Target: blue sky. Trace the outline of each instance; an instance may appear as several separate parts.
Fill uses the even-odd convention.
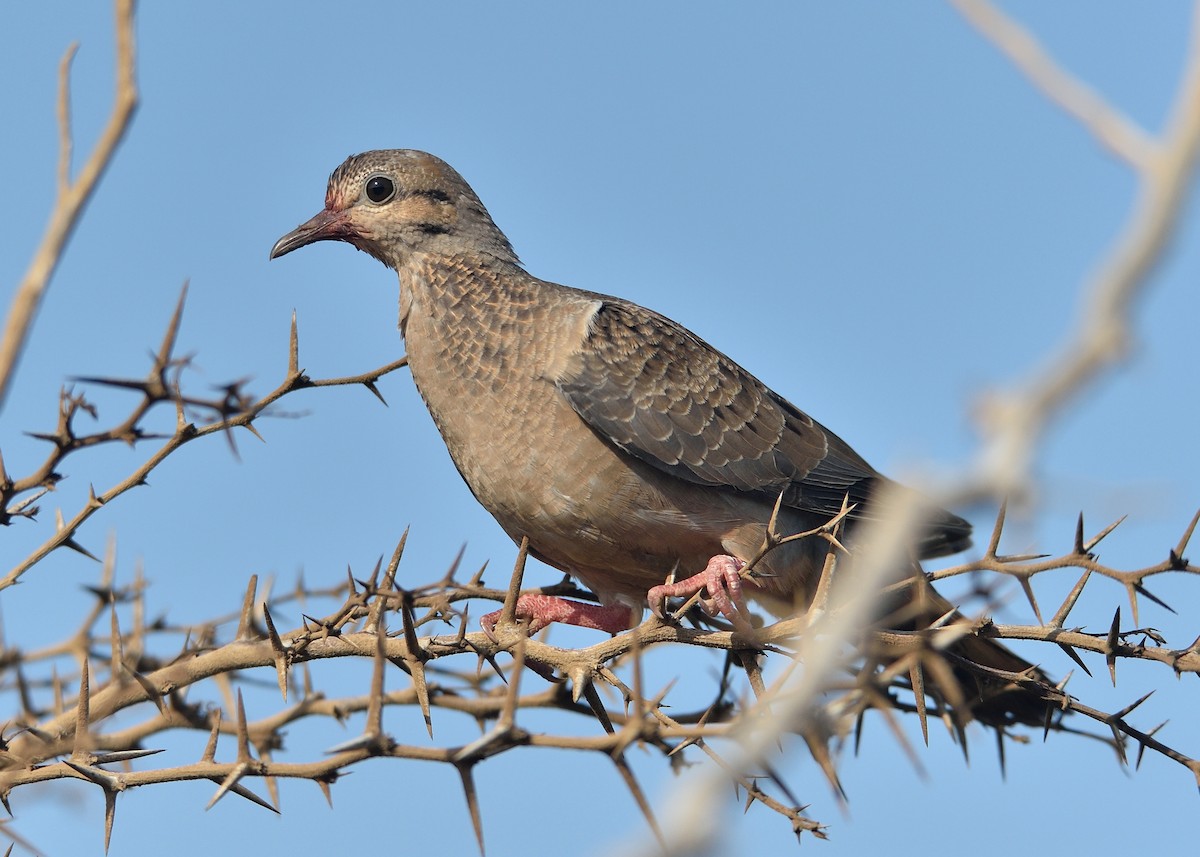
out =
[[[364,255],[328,243],[268,264],[272,242],[322,206],[326,176],[348,154],[372,148],[420,147],[447,159],[472,184],[535,275],[629,298],[669,314],[714,343],[893,475],[962,466],[977,448],[970,413],[981,390],[1026,377],[1073,325],[1082,285],[1128,217],[1135,180],[943,3],[710,4],[260,3],[146,4],[139,14],[141,108],[50,289],[0,423],[0,448],[11,473],[27,471],[43,450],[21,432],[52,427],[58,387],[77,374],[142,375],[185,279],[191,283],[180,346],[195,355],[194,389],[245,377],[262,393],[283,377],[290,313],[298,312],[303,364],[315,377],[359,373],[399,357],[395,276]],[[152,584],[151,609],[190,622],[236,608],[249,573],[339,582],[347,564],[365,573],[409,525],[408,582],[433,580],[466,540],[466,567],[490,560],[502,584],[515,549],[460,482],[405,372],[382,381],[388,409],[360,389],[310,391],[285,401],[290,417],[260,423],[267,445],[244,437],[238,462],[221,442],[192,445],[88,525],[79,538],[96,552],[115,534],[122,580],[141,562]],[[1195,783],[1184,769],[1153,756],[1128,776],[1103,746],[1068,736],[1009,749],[1006,782],[981,731],[968,769],[944,733],[934,730],[921,781],[879,723],[844,769],[850,811],[841,815],[815,767],[794,747],[783,764],[793,789],[832,830],[833,843],[804,845],[826,854],[924,853],[931,843],[968,843],[976,856],[1009,853],[1014,837],[1101,854],[1147,845],[1165,856],[1194,850]],[[1011,530],[1010,550],[1066,551],[1080,510],[1093,530],[1128,513],[1101,558],[1125,568],[1159,561],[1200,503],[1195,331],[1200,309],[1200,217],[1192,204],[1176,245],[1136,309],[1138,337],[1127,364],[1095,388],[1050,432],[1038,461],[1034,513]],[[318,851],[368,839],[399,850],[473,854],[474,842],[453,771],[410,761],[366,764],[335,787],[333,812],[310,784],[284,784],[282,819],[230,798],[205,813],[209,785],[161,786],[121,797],[112,853],[247,851],[256,843]],[[54,184],[56,70],[67,43],[82,41],[73,76],[77,153],[87,152],[112,103],[112,12],[105,3],[22,4],[0,30],[0,110],[5,119],[0,289],[18,282],[48,216]],[[645,829],[614,771],[592,758],[539,750],[492,760],[477,771],[490,855],[563,851],[600,855]],[[1077,3],[1005,3],[1072,70],[1148,130],[1159,130],[1179,78],[1189,21],[1187,3]],[[66,552],[48,559],[0,598],[7,642],[29,649],[62,637],[82,610],[97,567]],[[1139,720],[1185,751],[1200,755],[1196,679],[1129,664],[1114,694],[1098,660],[1071,689],[1110,711],[1161,685]],[[49,854],[100,853],[103,806],[97,789],[68,784],[13,795],[18,830]],[[73,512],[90,482],[107,487],[143,459],[151,447],[76,458],[39,524],[4,532],[4,570],[44,537],[56,503]],[[723,854],[779,853],[792,845],[785,824],[758,808],[743,818],[731,797]],[[1183,617],[1145,606],[1141,617],[1182,647],[1197,635],[1194,580],[1153,586]],[[700,700],[719,662],[674,652],[653,665],[661,683],[679,675]],[[300,759],[351,736],[326,724],[304,724],[288,735]],[[1124,593],[1099,581],[1075,617],[1103,629]],[[366,688],[368,668],[340,662],[318,671],[318,683],[348,693]],[[649,755],[636,764],[656,806],[670,794],[673,778]],[[424,730],[413,711],[393,711],[386,725],[400,740],[420,741]],[[115,420],[130,399],[97,391],[102,415]],[[471,726],[444,718],[437,741],[471,735]],[[186,737],[170,736],[181,763],[199,754]],[[1064,656],[1034,653],[1056,675],[1072,668]],[[253,718],[279,704],[266,693],[251,697]],[[550,719],[542,727],[586,732],[592,724]],[[964,509],[986,534],[994,509]],[[1006,618],[1028,620],[1016,601]],[[1045,581],[1050,594],[1074,581]]]

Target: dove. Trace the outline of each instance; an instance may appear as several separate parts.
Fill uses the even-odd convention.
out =
[[[878,510],[875,496],[890,482],[840,438],[704,340],[665,316],[624,299],[541,280],[527,272],[480,199],[458,172],[433,154],[400,148],[352,155],[328,179],[324,209],[274,244],[272,260],[317,241],[343,241],[379,260],[399,275],[399,322],[413,379],[460,474],[476,498],[515,542],[527,538],[531,555],[577,579],[600,599],[599,605],[527,593],[517,600],[517,615],[535,630],[551,622],[568,622],[616,633],[631,626],[647,604],[662,616],[670,599],[698,594],[705,610],[748,630],[747,597],[782,615],[805,609],[814,595],[829,544],[819,537],[792,541],[763,556],[744,580],[743,567],[761,548],[777,503],[777,531],[794,534],[823,526],[848,504],[847,539]],[[971,524],[946,510],[930,513],[914,547],[915,560],[957,553],[970,545]],[[970,635],[955,644],[972,661],[1011,672],[1030,670],[1030,665],[992,640]],[[1044,704],[1034,699],[1003,702],[993,716],[1041,723]],[[949,603],[927,588],[922,615],[927,623],[954,609]],[[489,633],[498,613],[483,618]]]

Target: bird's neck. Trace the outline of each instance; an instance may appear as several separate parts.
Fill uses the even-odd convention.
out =
[[[412,317],[420,317],[422,326],[472,325],[499,309],[526,300],[522,286],[529,280],[528,274],[514,261],[481,254],[412,254],[397,271],[400,279],[400,326],[402,334],[408,339]]]

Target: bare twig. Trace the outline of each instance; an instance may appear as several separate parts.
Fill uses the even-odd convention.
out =
[[[86,204],[111,161],[130,124],[138,103],[134,33],[134,0],[115,0],[117,61],[115,102],[107,124],[91,155],[73,183],[69,176],[72,142],[70,127],[69,82],[70,65],[77,46],[69,46],[60,68],[60,89],[58,107],[60,130],[60,149],[57,198],[46,231],[14,296],[0,341],[0,410],[3,405],[21,353],[32,328],[35,316],[50,280]]]

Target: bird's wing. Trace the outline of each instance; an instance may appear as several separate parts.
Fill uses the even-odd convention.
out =
[[[670,319],[631,303],[605,297],[595,313],[579,351],[557,384],[576,412],[604,439],[672,476],[705,485],[759,495],[772,504],[782,491],[784,505],[830,516],[838,511],[847,493],[852,503],[865,501],[878,474],[842,440],[776,394],[733,361]]]

